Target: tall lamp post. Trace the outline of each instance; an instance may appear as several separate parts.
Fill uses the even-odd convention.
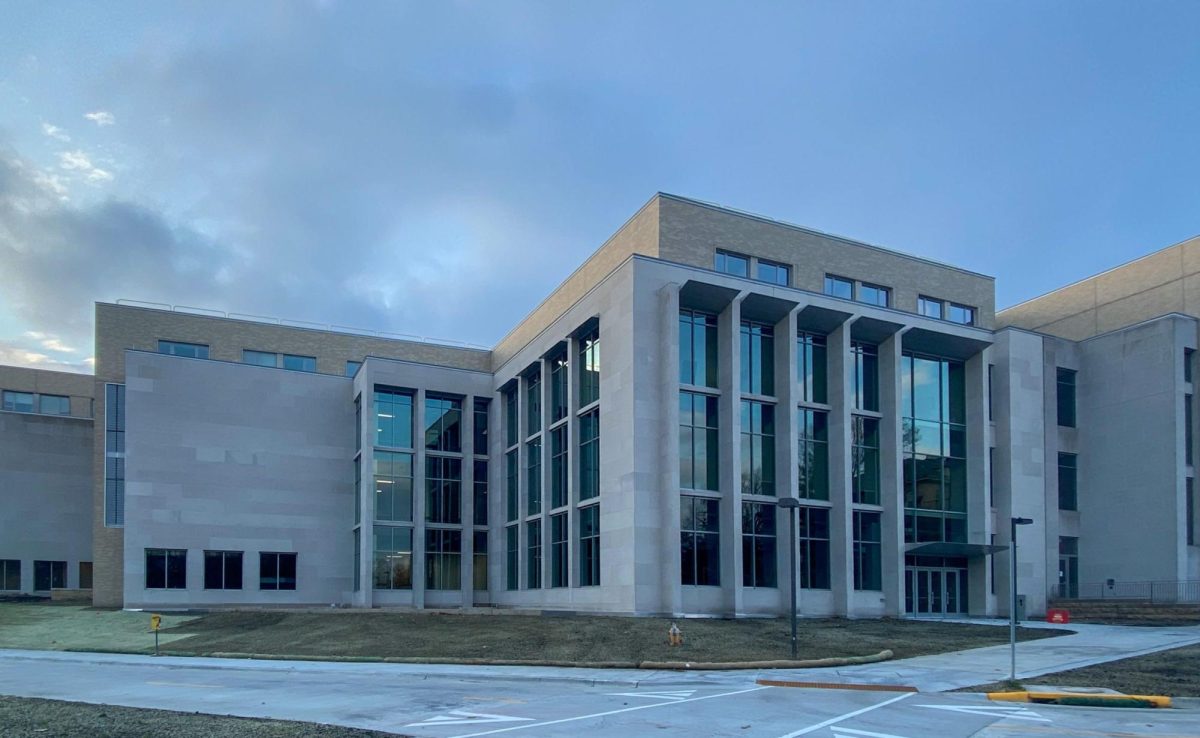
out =
[[[791,604],[791,656],[794,661],[797,657],[797,595],[798,585],[796,575],[797,564],[796,517],[800,504],[798,499],[790,497],[784,497],[777,500],[777,506],[787,512],[789,523],[789,534],[790,572],[789,585]]]
[[[1034,522],[1032,518],[1011,517],[1010,560],[1010,681],[1016,681],[1016,632],[1017,610],[1017,566],[1016,562],[1017,544],[1017,527],[1021,525],[1028,525]]]

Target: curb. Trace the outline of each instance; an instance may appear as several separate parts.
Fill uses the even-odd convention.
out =
[[[1159,695],[1089,694],[1075,692],[991,692],[986,694],[989,700],[1081,706],[1171,708],[1171,697]]]
[[[345,663],[375,663],[474,666],[515,666],[538,667],[641,670],[652,671],[715,671],[822,668],[881,662],[892,658],[894,654],[890,649],[872,655],[802,660],[781,660],[738,662],[628,661],[579,662],[550,660],[463,658],[340,656],[283,655],[239,652],[208,652],[204,653],[184,652],[162,649],[161,656],[192,658],[216,658],[236,660],[261,660]],[[112,649],[92,649],[84,650],[66,649],[67,652],[112,654],[146,656],[150,654]]]

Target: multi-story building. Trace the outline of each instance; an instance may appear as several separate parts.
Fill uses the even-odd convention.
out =
[[[1198,578],[1190,490],[1190,377],[1183,359],[1196,347],[1196,325],[1182,308],[1135,300],[1115,318],[1095,288],[1089,306],[1051,295],[995,315],[992,277],[672,195],[657,195],[491,350],[340,329],[149,305],[96,305],[95,420],[105,432],[89,433],[95,604],[131,607],[320,605],[432,607],[498,606],[621,613],[771,614],[784,612],[794,583],[805,614],[863,616],[1007,612],[1009,517],[1029,516],[1018,551],[1018,586],[1035,613],[1053,596],[1101,579]],[[799,500],[794,539],[781,498]],[[800,556],[797,582],[788,582],[789,545]],[[1152,424],[1131,443],[1125,428]],[[4,509],[0,531],[17,524]],[[1080,328],[1089,309],[1093,334]]]

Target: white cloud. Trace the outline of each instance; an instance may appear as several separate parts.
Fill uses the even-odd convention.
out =
[[[104,111],[94,111],[86,114],[82,117],[95,123],[99,126],[107,126],[115,124],[115,118],[110,112]]]
[[[63,142],[70,142],[71,140],[70,136],[61,128],[55,125],[44,122],[42,124],[42,132],[47,136]]]
[[[69,171],[77,171],[91,182],[111,181],[114,177],[111,173],[94,165],[86,153],[79,149],[72,151],[59,152],[59,167]]]
[[[43,349],[50,351],[61,353],[76,353],[76,349],[66,344],[56,335],[38,331],[25,331],[24,336],[38,342]]]

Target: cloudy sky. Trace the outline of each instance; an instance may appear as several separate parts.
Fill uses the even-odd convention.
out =
[[[126,298],[493,343],[657,190],[713,201],[994,274],[1002,307],[1200,233],[1200,2],[738,2],[460,2],[48,3],[6,2],[0,27],[0,363],[87,370],[92,348],[92,302]]]

